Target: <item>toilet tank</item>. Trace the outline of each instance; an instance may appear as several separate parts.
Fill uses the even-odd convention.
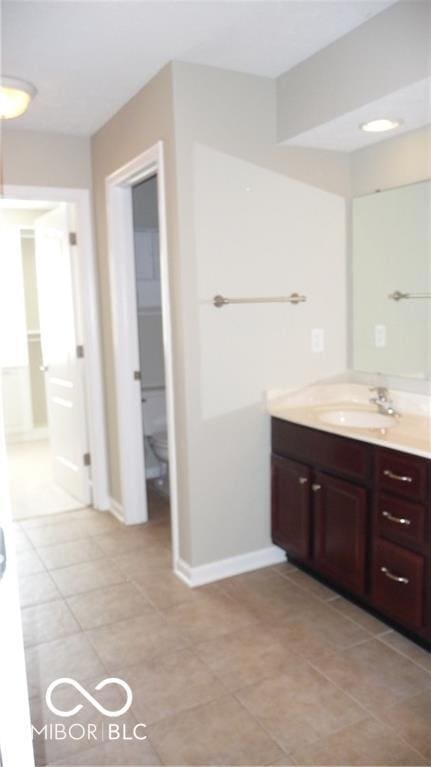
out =
[[[143,428],[144,434],[147,436],[154,434],[156,432],[166,430],[167,421],[166,418],[166,401],[165,388],[161,387],[150,388],[144,387],[142,390],[142,406]]]

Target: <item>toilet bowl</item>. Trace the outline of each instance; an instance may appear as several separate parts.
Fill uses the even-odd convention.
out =
[[[156,479],[155,483],[158,489],[169,496],[169,480],[168,465],[169,459],[167,431],[159,431],[149,437],[151,446],[156,456],[159,460],[163,468],[161,476]]]
[[[159,460],[163,461],[167,463],[169,459],[168,448],[168,440],[166,431],[161,431],[151,435],[150,440],[154,451]]]
[[[144,434],[144,445],[145,467],[145,475],[147,480],[157,479],[162,473],[162,469],[161,464],[154,451],[150,442],[150,437]]]

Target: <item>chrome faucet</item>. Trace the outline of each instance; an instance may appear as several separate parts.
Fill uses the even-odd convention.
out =
[[[369,390],[372,392],[376,392],[378,396],[370,398],[370,403],[375,404],[379,412],[383,414],[398,417],[401,415],[396,409],[390,397],[388,389],[385,387],[374,387]]]

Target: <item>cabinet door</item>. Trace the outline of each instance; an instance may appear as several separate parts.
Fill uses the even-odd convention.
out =
[[[316,472],[313,477],[312,490],[313,490],[315,531],[314,549],[315,563],[321,572],[342,586],[358,594],[365,592],[366,538],[367,516],[367,498],[365,489],[344,481]]]
[[[286,549],[287,553],[296,558],[303,560],[308,560],[310,553],[310,499],[309,495],[310,479],[310,468],[304,465],[278,456],[272,456],[272,536],[274,543]]]

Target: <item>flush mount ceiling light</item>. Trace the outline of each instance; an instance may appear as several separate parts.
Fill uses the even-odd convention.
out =
[[[402,120],[393,120],[386,118],[381,118],[373,120],[360,124],[360,129],[366,132],[376,132],[376,133],[388,131],[393,130],[397,128],[401,125]]]
[[[35,87],[30,83],[16,78],[8,77],[1,77],[0,82],[0,119],[11,119],[22,115],[27,109],[32,99],[37,92]]]

